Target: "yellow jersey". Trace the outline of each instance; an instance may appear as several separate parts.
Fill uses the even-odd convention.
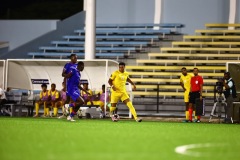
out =
[[[51,96],[51,100],[55,100],[59,98],[60,96],[58,91],[56,89],[55,91],[49,90],[49,95]]]
[[[39,98],[41,99],[39,100],[46,101],[49,99],[50,93],[47,89],[45,92],[41,91],[40,94]]]
[[[113,84],[116,90],[116,92],[126,92],[126,86],[127,78],[129,77],[129,73],[125,71],[123,73],[118,70],[114,72],[113,72],[110,78],[112,81],[113,79]]]
[[[184,88],[188,91],[190,91],[191,84],[190,84],[192,76],[191,74],[187,73],[187,75],[185,76],[182,74],[181,73],[180,82],[182,82],[184,84]]]

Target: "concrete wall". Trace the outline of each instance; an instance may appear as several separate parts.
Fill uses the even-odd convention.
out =
[[[46,46],[51,45],[51,41],[54,40],[62,40],[62,36],[64,35],[73,34],[73,31],[76,29],[80,29],[84,27],[85,17],[85,12],[81,12],[74,15],[73,16],[62,21],[58,21],[57,24],[56,30],[51,31],[46,34],[42,35],[35,39],[7,53],[3,54],[0,55],[0,59],[21,58],[29,58],[27,55],[28,52],[40,51],[37,49],[41,46]]]
[[[58,20],[0,20],[0,40],[3,41],[8,41],[9,43],[9,51],[10,51],[28,42],[51,31],[56,30]]]
[[[112,23],[152,23],[154,19],[154,10],[155,0],[97,0],[96,3],[96,22],[99,23],[103,24]]]
[[[182,29],[182,32],[188,34],[194,34],[194,30],[197,29],[203,29],[206,22],[207,23],[228,23],[229,11],[229,1],[223,0],[169,0],[164,0],[163,5],[163,14],[162,21],[163,23],[176,22],[185,24],[185,28]]]
[[[186,25],[186,26],[182,31],[187,34],[193,34],[195,29],[203,29],[205,23],[228,23],[229,11],[229,1],[225,0],[162,0],[162,8],[161,23],[182,23]],[[154,23],[155,4],[155,0],[97,0],[97,23]],[[240,22],[239,19],[239,15],[237,18],[237,22]],[[237,13],[240,13],[239,8]]]

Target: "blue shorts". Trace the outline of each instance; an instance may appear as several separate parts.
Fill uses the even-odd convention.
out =
[[[75,103],[76,101],[80,96],[81,98],[80,93],[80,92],[77,88],[77,90],[68,90],[67,92],[67,96],[68,94]]]

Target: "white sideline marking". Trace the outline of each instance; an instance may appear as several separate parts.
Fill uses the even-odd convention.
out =
[[[195,151],[191,151],[191,149],[202,148],[211,147],[216,146],[216,145],[208,143],[204,143],[206,144],[191,144],[187,145],[179,146],[175,148],[175,152],[179,154],[185,155],[198,157],[202,155],[202,153],[200,152]]]

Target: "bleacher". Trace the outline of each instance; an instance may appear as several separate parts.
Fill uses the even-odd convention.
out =
[[[206,24],[207,29],[203,30],[196,30],[196,35],[189,35],[183,36],[183,41],[172,42],[172,47],[162,47],[158,53],[148,53],[148,59],[140,59],[136,60],[138,66],[127,66],[126,68],[130,73],[132,80],[137,83],[137,91],[132,93],[137,97],[154,97],[158,94],[163,102],[168,99],[174,98],[175,100],[183,98],[183,91],[180,85],[180,76],[182,67],[186,67],[191,74],[194,67],[198,67],[200,71],[199,73],[204,79],[203,96],[207,99],[213,100],[214,94],[214,86],[217,79],[223,77],[223,74],[226,69],[226,62],[240,62],[240,39],[239,32],[240,24],[224,25],[220,25]],[[235,29],[227,30],[228,29],[222,30],[222,28],[227,28],[230,27],[235,27]],[[159,85],[159,94],[156,86]]]
[[[136,57],[136,53],[145,53],[149,51],[149,47],[156,45],[155,43],[165,39],[167,35],[175,35],[180,34],[179,30],[185,25],[172,23],[170,24],[115,24],[101,24],[96,26],[96,58],[105,58],[118,60],[121,58],[132,58]],[[85,42],[85,29],[77,29],[73,31],[74,35],[65,35],[62,40],[54,40],[51,42],[51,46],[43,46],[39,47],[39,51],[33,52],[29,52],[28,55],[33,58],[65,58],[72,53],[76,53],[79,58],[83,58],[85,54],[85,50],[84,46]]]

